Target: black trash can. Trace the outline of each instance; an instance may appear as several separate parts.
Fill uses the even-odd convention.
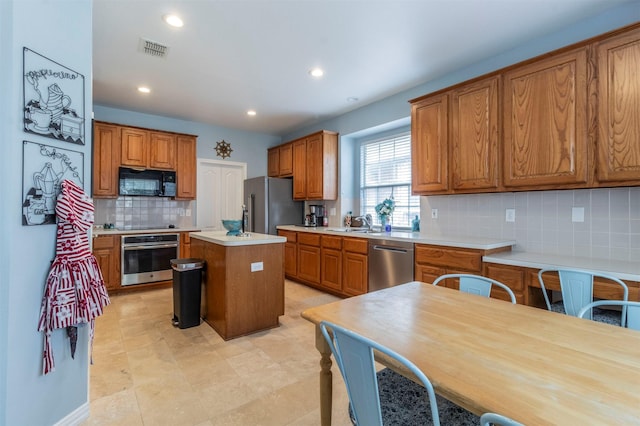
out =
[[[183,329],[200,325],[201,297],[201,290],[202,272],[204,265],[204,260],[193,258],[186,258],[184,259],[171,259],[171,265],[173,272],[173,300],[174,308],[173,325]]]

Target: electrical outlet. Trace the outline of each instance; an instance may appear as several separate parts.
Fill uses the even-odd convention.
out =
[[[329,215],[332,216],[336,216],[336,209],[337,208],[334,207],[330,208],[330,210]]]
[[[434,209],[436,208],[432,209],[431,210],[431,218],[433,219],[437,219],[438,217],[438,209]]]
[[[582,207],[572,207],[572,222],[584,222],[584,208]]]
[[[186,209],[185,212],[186,216],[189,217],[191,216],[191,209]]]
[[[263,262],[253,262],[255,263],[251,263],[251,272],[261,271],[264,269],[263,264]]]
[[[515,209],[509,208],[510,209],[506,209],[505,218],[506,222],[515,222]]]

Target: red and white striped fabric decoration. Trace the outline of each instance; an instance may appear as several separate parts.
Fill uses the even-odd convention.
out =
[[[64,180],[61,185],[62,189],[56,204],[57,232],[56,255],[47,278],[38,326],[38,330],[44,332],[43,374],[46,374],[54,370],[54,359],[50,339],[53,330],[87,323],[91,326],[90,338],[93,339],[94,319],[103,313],[103,308],[109,304],[109,299],[98,263],[90,250],[88,232],[94,221],[94,206],[89,198],[80,187],[70,180]]]

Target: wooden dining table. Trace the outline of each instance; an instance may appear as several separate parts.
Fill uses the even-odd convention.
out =
[[[437,393],[474,413],[497,412],[527,425],[607,425],[640,424],[640,332],[523,305],[515,305],[501,300],[482,297],[439,286],[416,281],[307,309],[301,315],[316,325],[315,345],[321,355],[320,388],[321,425],[331,425],[332,386],[331,351],[318,327],[322,320],[335,323],[374,340],[408,358],[430,379]],[[376,357],[378,361],[409,377],[410,373],[387,359]]]

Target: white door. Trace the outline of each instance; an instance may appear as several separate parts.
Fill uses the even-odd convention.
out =
[[[242,217],[243,187],[246,176],[246,163],[213,160],[207,159],[198,159],[197,168],[197,198],[196,223],[198,228],[208,231],[219,231],[223,230],[221,219],[235,219],[240,220]]]

